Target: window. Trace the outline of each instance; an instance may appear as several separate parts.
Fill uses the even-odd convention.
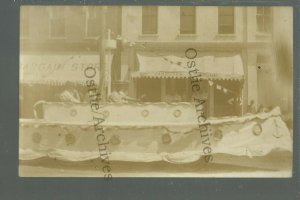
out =
[[[257,7],[257,13],[256,17],[257,25],[257,31],[259,32],[266,33],[270,33],[271,31],[272,26],[271,15],[271,7]]]
[[[93,7],[88,7],[86,14],[87,18],[86,25],[86,36],[89,37],[98,37],[101,33],[101,8],[99,7],[91,6]]]
[[[221,34],[233,34],[234,32],[234,7],[218,7],[218,33]]]
[[[157,34],[158,30],[158,7],[156,6],[143,6],[142,9],[142,34]]]
[[[195,6],[183,6],[185,7],[180,7],[180,34],[195,34],[196,32],[196,13]]]
[[[20,22],[20,37],[25,38],[25,37],[29,37],[29,7],[23,6],[21,7]]]
[[[50,36],[56,38],[65,37],[65,7],[61,6],[51,7],[50,18]]]

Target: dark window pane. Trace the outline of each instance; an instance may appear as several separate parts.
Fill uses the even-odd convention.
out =
[[[219,29],[219,33],[222,34],[230,34],[234,32],[234,27],[232,26],[227,26],[223,25],[225,26],[220,26]]]
[[[259,32],[263,32],[264,31],[263,20],[263,16],[262,15],[258,15],[257,18],[257,29]]]
[[[265,32],[269,32],[267,33],[271,32],[271,18],[268,16],[266,16],[264,22],[264,28]]]
[[[257,14],[263,14],[264,10],[263,12],[263,7],[257,7]]]
[[[157,17],[158,13],[158,9],[157,6],[146,6],[142,7],[142,33],[145,34],[156,34],[157,32],[157,23],[158,19]]]
[[[219,13],[222,15],[233,15],[234,9],[233,7],[219,7]]]
[[[180,7],[180,33],[183,34],[192,34],[196,33],[196,18],[196,11],[194,6],[183,6],[185,7]]]
[[[220,18],[220,22],[219,20],[220,25],[229,25],[233,26],[234,20],[233,16],[222,16],[224,17]]]
[[[186,16],[191,15],[189,16],[194,16],[195,12],[195,7],[193,6],[184,6],[186,7],[181,7],[181,15]]]
[[[221,34],[230,34],[234,33],[234,8],[232,7],[218,7],[218,33]]]
[[[272,28],[272,22],[271,7],[257,7],[257,17],[256,15],[257,23],[257,31],[260,32],[266,33],[270,33]]]
[[[271,13],[271,8],[269,7],[263,7],[264,9],[264,14],[266,15],[270,15]]]

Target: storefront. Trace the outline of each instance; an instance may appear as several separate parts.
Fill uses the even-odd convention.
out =
[[[138,53],[138,70],[131,73],[131,76],[135,93],[134,92],[135,97],[145,96],[144,101],[147,102],[165,102],[169,103],[178,102],[193,102],[193,93],[191,87],[191,79],[188,66],[187,65],[188,59],[179,56],[169,55],[157,55],[149,53]],[[234,55],[229,55],[203,56],[195,58],[195,64],[201,89],[200,98],[205,100],[207,103],[206,109],[209,116],[217,116],[240,115],[242,106],[241,103],[243,81],[244,77],[243,66],[241,56],[236,54]]]
[[[86,81],[84,70],[88,67],[93,68],[98,72],[94,79],[97,85],[99,81],[99,54],[85,54],[79,55],[69,54],[53,55],[55,54],[45,55],[33,55],[27,54],[25,55],[20,55],[20,118],[33,118],[33,107],[37,101],[60,102],[59,94],[66,89],[66,84],[69,84],[73,88],[77,90],[80,96],[80,101],[84,102],[87,91],[84,85]]]

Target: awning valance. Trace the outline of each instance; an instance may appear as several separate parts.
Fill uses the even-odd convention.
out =
[[[99,55],[94,54],[92,55],[20,55],[20,82],[23,83],[36,84],[40,84],[61,85],[67,82],[77,83],[81,84],[86,82],[87,78],[84,74],[84,70],[88,67],[92,67],[96,69],[97,73],[93,79],[98,83],[99,77]]]
[[[176,56],[172,55],[168,56],[152,56],[140,55],[138,54],[139,67],[139,71],[132,72],[132,78],[189,78],[189,73],[188,73],[191,69],[188,68],[187,63],[189,59]],[[243,80],[244,74],[242,60],[240,55],[233,55],[229,56],[206,56],[198,57],[194,59],[195,63],[195,67],[201,75],[201,78],[206,79],[234,80]]]

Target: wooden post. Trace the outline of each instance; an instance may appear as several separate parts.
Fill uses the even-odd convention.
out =
[[[107,75],[107,94],[110,94],[111,92],[111,73],[112,57],[111,48],[108,48],[107,51],[107,60],[108,58],[106,67]],[[107,34],[108,41],[112,40],[111,39],[111,31],[109,28]]]
[[[99,54],[100,61],[99,80],[99,87],[101,94],[101,102],[106,102],[107,94],[106,87],[107,89],[106,84],[107,79],[106,76],[107,76],[106,69],[106,46],[105,42],[106,30],[106,13],[107,7],[105,6],[101,6],[101,33],[99,43],[99,50],[100,56]]]
[[[243,115],[247,112],[248,102],[248,52],[247,48],[248,40],[248,21],[247,17],[248,17],[247,11],[247,7],[243,7],[242,11],[243,13],[243,43],[242,56],[243,62],[244,78],[242,94],[242,115]]]

